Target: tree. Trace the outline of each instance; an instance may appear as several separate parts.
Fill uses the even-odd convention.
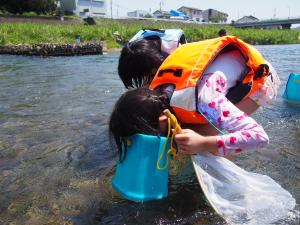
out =
[[[152,15],[149,13],[148,13],[143,17],[146,18],[152,18]]]
[[[210,18],[210,21],[216,23],[222,22],[226,22],[227,20],[228,19],[224,16],[220,15],[216,15],[216,16]]]
[[[57,0],[0,0],[0,8],[2,8],[7,11],[14,14],[21,14],[25,12],[35,12],[38,14],[52,13],[56,10],[57,4],[56,5]]]

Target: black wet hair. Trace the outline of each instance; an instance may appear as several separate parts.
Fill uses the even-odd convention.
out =
[[[219,37],[226,36],[227,34],[227,33],[226,29],[222,28],[223,29],[220,29],[218,33]]]
[[[165,58],[165,54],[161,50],[161,42],[158,38],[150,39],[143,39],[137,40],[131,43],[126,44],[123,48],[119,59],[118,72],[120,77],[124,84],[126,88],[135,87],[141,87],[150,83],[155,75],[157,70]]]
[[[179,43],[182,44],[186,44],[187,42],[185,35],[184,34],[182,35],[181,36],[179,40]]]
[[[124,93],[119,99],[116,103],[111,115],[109,123],[109,127],[110,141],[114,140],[115,144],[117,145],[119,156],[120,162],[125,158],[127,150],[127,139],[132,135],[137,133],[149,135],[159,135],[159,128],[159,117],[164,109],[170,109],[168,97],[155,90],[151,90],[147,88],[143,87],[143,88],[132,89]]]

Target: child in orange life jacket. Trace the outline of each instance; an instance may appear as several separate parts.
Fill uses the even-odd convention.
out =
[[[136,34],[139,38],[133,39],[123,48],[119,59],[118,72],[120,77],[124,84],[126,88],[135,87],[147,86],[150,84],[156,73],[156,72],[167,56],[175,50],[177,45],[173,44],[168,48],[162,46],[168,46],[168,43],[163,45],[161,40],[150,35],[146,38],[138,35],[141,31]],[[257,110],[260,105],[266,103],[260,103],[262,96],[264,99],[267,95],[262,94],[261,92],[265,92],[270,90],[273,91],[273,89],[269,89],[265,87],[270,86],[268,84],[263,87],[261,91],[251,97],[252,98],[247,97],[236,103],[235,104],[238,108],[247,113],[250,114]],[[192,128],[203,134],[216,134],[216,130],[209,124],[195,127],[193,126]],[[184,35],[177,31],[176,35],[172,36],[174,40],[179,37],[178,45],[185,43]],[[272,97],[272,92],[268,94]],[[174,43],[175,41],[171,42]]]
[[[244,150],[249,150],[265,146],[268,142],[268,138],[262,127],[253,119],[233,105],[226,97],[230,89],[234,87],[236,82],[241,79],[245,64],[243,57],[239,51],[237,49],[221,53],[207,68],[197,83],[197,96],[196,101],[197,107],[197,111],[202,113],[209,122],[222,130],[227,131],[227,134],[205,137],[196,133],[191,130],[186,129],[184,134],[176,134],[175,139],[179,147],[181,153],[186,154],[193,154],[202,151],[209,151],[215,154],[222,155],[233,154],[238,153]],[[279,81],[274,70],[270,66],[273,73],[273,77],[268,77],[262,87],[250,95],[250,100],[261,105],[266,104],[272,99],[276,92]],[[170,106],[183,106],[183,108],[188,108],[196,103],[192,96],[195,92],[192,88],[190,92],[174,91],[174,86],[170,85],[166,81],[167,85],[161,85],[158,89],[167,95],[171,99]],[[110,122],[114,122],[115,117],[112,117]],[[121,136],[126,139],[126,132]],[[126,95],[121,99],[126,100]],[[151,112],[150,108],[148,103],[147,107]],[[114,135],[114,129],[110,130]],[[126,113],[121,116],[127,117]],[[144,105],[139,105],[139,107],[144,107]],[[178,120],[182,119],[180,115]],[[153,97],[151,94],[147,96]],[[134,127],[134,123],[130,124]]]

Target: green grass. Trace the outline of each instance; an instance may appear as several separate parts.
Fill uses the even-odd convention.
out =
[[[115,31],[119,31],[123,39],[128,40],[139,30],[142,28],[179,28],[183,29],[189,42],[201,40],[216,37],[221,26],[203,25],[190,24],[153,22],[149,21],[144,22],[125,20],[127,21],[104,19],[97,19],[97,26],[91,26],[80,24],[73,25],[59,24],[22,23],[4,23],[0,24],[0,45],[9,44],[13,45],[22,44],[30,44],[53,43],[59,44],[66,43],[75,43],[76,36],[80,36],[82,42],[96,40],[107,41],[108,48],[121,47],[115,42],[113,34]],[[230,26],[225,26],[225,27],[230,35],[234,35],[252,44],[289,44],[300,43],[300,31],[290,30],[269,30],[247,29],[237,29]]]

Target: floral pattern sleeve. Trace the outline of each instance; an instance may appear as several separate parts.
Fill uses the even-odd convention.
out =
[[[244,151],[253,150],[263,147],[269,143],[268,137],[263,128],[252,118],[240,110],[225,97],[228,89],[226,76],[222,72],[218,71],[214,73],[206,74],[202,76],[198,86],[198,110],[214,125],[227,133],[225,134],[217,136],[217,143],[219,155],[224,156],[231,154],[236,154]]]

